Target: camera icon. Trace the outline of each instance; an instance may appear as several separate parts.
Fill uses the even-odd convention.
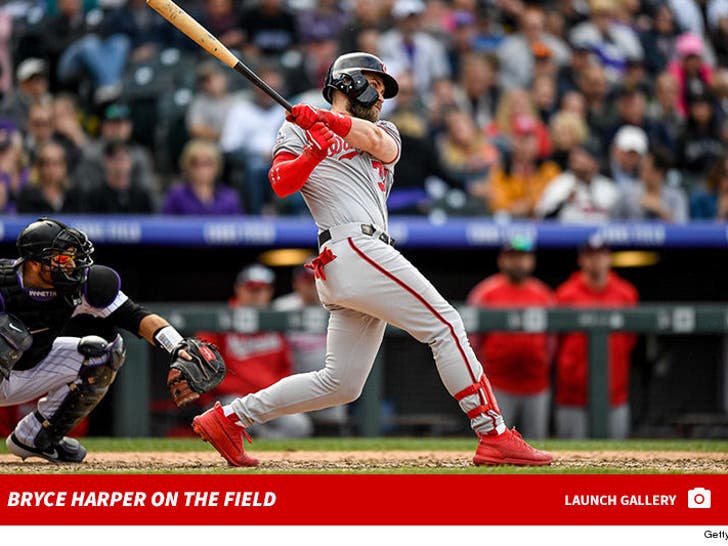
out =
[[[711,508],[711,491],[708,489],[698,487],[688,490],[687,496],[688,500],[688,508],[695,509],[704,509]]]

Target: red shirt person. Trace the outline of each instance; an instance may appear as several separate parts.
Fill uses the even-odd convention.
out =
[[[471,336],[471,343],[488,376],[502,412],[513,422],[526,438],[543,438],[547,436],[550,413],[550,337],[545,333],[522,333],[492,332],[484,335]],[[522,308],[551,306],[554,302],[554,295],[551,289],[542,282],[532,276],[536,263],[533,240],[523,236],[517,236],[510,239],[503,247],[498,257],[499,273],[487,278],[474,287],[467,300],[468,304],[475,306],[501,308]]]
[[[250,334],[232,332],[198,332],[198,337],[208,340],[217,345],[226,363],[227,373],[222,383],[204,396],[203,405],[207,404],[216,399],[222,400],[235,398],[242,393],[254,392],[269,386],[293,373],[293,363],[290,346],[282,333],[276,332],[261,332]],[[253,264],[242,269],[235,279],[234,294],[228,305],[233,309],[248,307],[264,308],[270,305],[274,290],[275,275],[272,270],[259,264]],[[314,430],[310,417],[304,414],[291,414],[282,416],[256,428],[256,433],[259,437],[270,438],[290,438],[310,436]]]
[[[579,250],[579,270],[555,290],[558,305],[574,307],[623,307],[637,305],[639,298],[636,288],[611,270],[611,251],[600,237],[593,237]],[[588,339],[585,333],[567,333],[560,338],[556,364],[556,432],[559,437],[572,438],[584,438],[588,436],[587,394],[588,374]],[[631,353],[636,341],[635,334],[615,333],[609,336],[609,393],[610,409],[608,421],[608,435],[612,438],[627,438],[630,428],[629,393],[629,379],[631,364]]]

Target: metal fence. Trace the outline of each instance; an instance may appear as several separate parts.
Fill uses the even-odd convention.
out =
[[[721,334],[728,332],[728,305],[658,304],[626,308],[572,309],[560,308],[486,309],[463,306],[458,307],[468,332],[508,331],[515,332],[561,332],[582,331],[588,335],[589,372],[588,391],[591,436],[598,438],[607,436],[609,333],[617,331],[662,335]],[[150,308],[166,317],[183,334],[191,335],[197,331],[234,331],[245,333],[264,331],[302,331],[312,333],[325,333],[328,315],[321,307],[309,307],[299,311],[279,312],[247,308],[232,310],[221,304],[165,304],[149,304]],[[128,358],[115,383],[114,436],[133,437],[150,436],[150,350],[154,350],[145,342],[127,334]],[[383,388],[382,365],[381,350],[360,399],[359,430],[363,436],[379,436],[382,429],[379,409]],[[385,336],[402,336],[407,334],[390,325]],[[728,382],[728,371],[723,361],[723,379]]]

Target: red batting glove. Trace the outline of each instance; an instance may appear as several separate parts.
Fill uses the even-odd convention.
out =
[[[318,110],[318,119],[325,124],[335,133],[343,138],[349,134],[352,126],[352,119],[351,117],[325,110]]]
[[[305,130],[309,130],[319,119],[319,110],[307,104],[299,104],[292,107],[292,109],[286,117],[287,121],[294,123]]]
[[[322,160],[327,156],[329,148],[333,145],[336,140],[334,133],[329,127],[320,122],[315,122],[306,133],[308,144],[306,147],[307,153],[316,160]]]

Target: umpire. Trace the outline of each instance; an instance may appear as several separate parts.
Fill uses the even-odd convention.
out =
[[[93,410],[106,393],[125,359],[125,345],[116,327],[127,330],[168,351],[175,359],[194,360],[190,344],[166,320],[134,302],[122,292],[119,275],[112,269],[93,263],[93,245],[83,232],[50,218],[41,218],[25,227],[17,239],[19,259],[0,259],[0,406],[17,405],[40,397],[36,410],[22,418],[6,441],[8,451],[22,458],[39,457],[56,463],[78,463],[84,460],[87,450],[75,439],[65,436],[76,424]],[[176,391],[184,390],[187,385],[176,382]],[[200,395],[187,393],[191,399]],[[179,374],[171,369],[170,376]]]

